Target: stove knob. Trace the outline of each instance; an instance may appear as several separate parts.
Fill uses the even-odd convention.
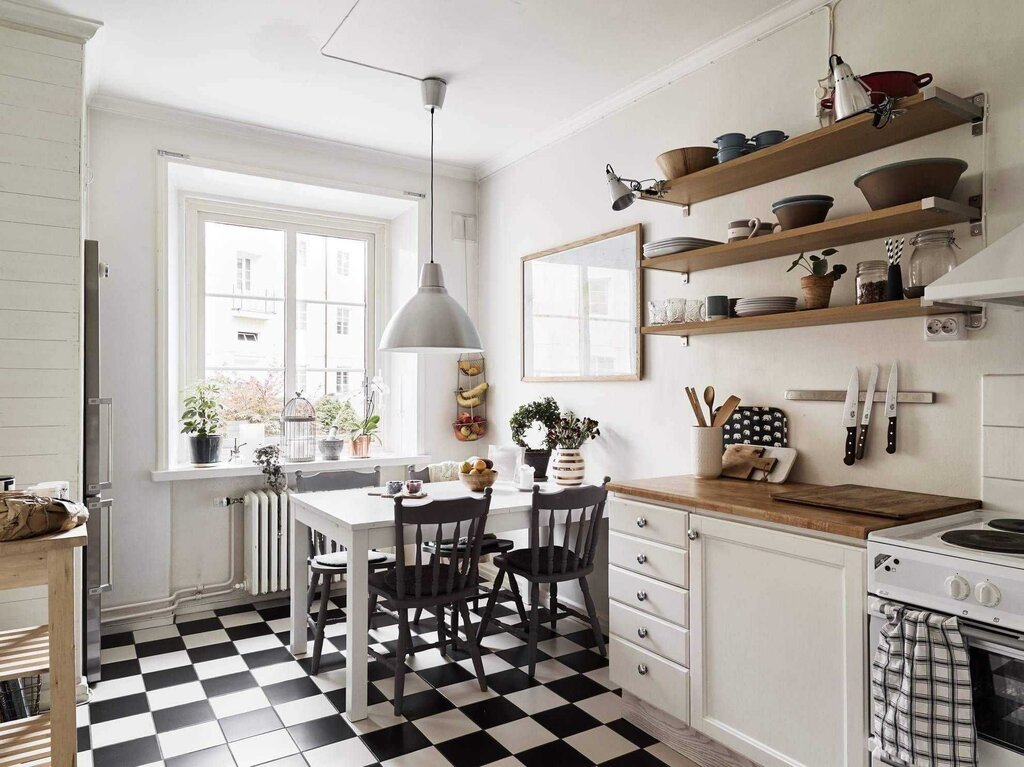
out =
[[[959,601],[965,600],[971,593],[971,585],[965,578],[959,575],[954,575],[946,578],[945,583],[945,590],[947,595],[952,598]]]
[[[977,584],[975,591],[975,599],[982,605],[988,607],[995,607],[1001,602],[1001,591],[993,583],[984,581]]]

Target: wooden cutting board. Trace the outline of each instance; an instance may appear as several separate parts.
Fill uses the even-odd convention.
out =
[[[772,494],[772,500],[813,506],[898,519],[906,519],[967,511],[980,508],[982,504],[979,500],[934,495],[856,485],[847,484],[838,486],[816,487],[781,493]]]

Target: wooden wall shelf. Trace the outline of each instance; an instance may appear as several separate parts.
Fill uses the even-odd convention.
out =
[[[754,238],[685,252],[644,259],[641,268],[680,272],[694,272],[713,268],[731,266],[800,253],[805,251],[838,246],[914,231],[946,226],[980,217],[979,209],[941,198],[932,197],[898,206],[831,220],[818,224]]]
[[[959,125],[981,121],[984,109],[970,100],[961,98],[935,86],[928,86],[921,93],[900,100],[897,107],[906,111],[880,130],[872,127],[872,114],[862,114],[790,139],[778,145],[754,152],[741,158],[666,182],[661,196],[644,193],[640,199],[678,205],[688,205],[750,188],[835,163]]]
[[[950,304],[939,304],[925,306],[917,299],[899,300],[860,305],[842,306],[744,318],[733,318],[703,322],[677,323],[642,327],[643,335],[687,336],[781,329],[907,318],[939,314],[964,313],[976,313],[980,311],[979,307]]]

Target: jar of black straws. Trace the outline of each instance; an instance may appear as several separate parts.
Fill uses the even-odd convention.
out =
[[[888,237],[885,242],[888,268],[885,301],[903,300],[904,296],[901,263],[901,257],[905,239],[901,237],[898,242]]]

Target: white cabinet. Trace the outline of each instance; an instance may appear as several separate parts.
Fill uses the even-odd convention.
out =
[[[697,514],[690,515],[690,726],[765,767],[804,765],[808,767],[865,767],[868,762],[865,721],[865,549]]]

